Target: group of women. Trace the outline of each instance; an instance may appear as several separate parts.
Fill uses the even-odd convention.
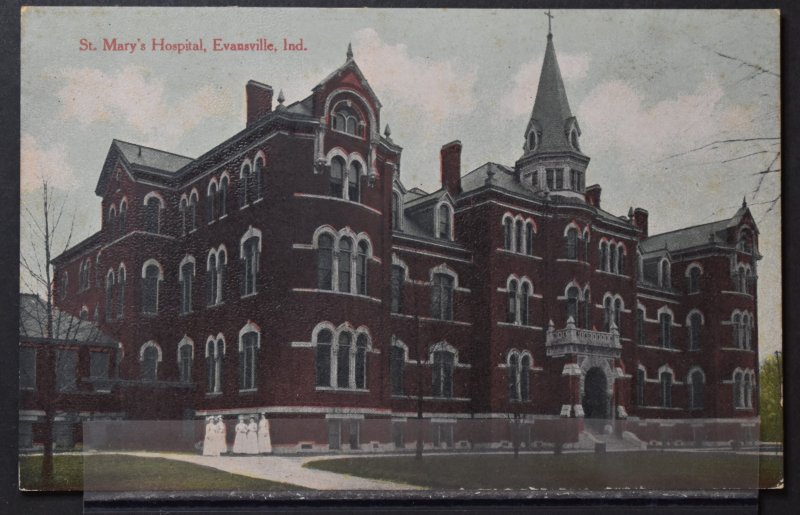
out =
[[[231,451],[234,454],[250,455],[272,453],[269,423],[266,414],[262,414],[258,423],[255,415],[250,416],[240,415],[235,428],[235,437]],[[203,447],[203,456],[218,456],[228,451],[226,426],[221,416],[206,417],[205,437]]]

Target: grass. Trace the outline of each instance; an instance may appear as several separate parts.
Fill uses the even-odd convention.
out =
[[[394,481],[425,487],[445,489],[589,489],[653,489],[668,490],[749,489],[774,486],[782,476],[782,457],[742,455],[719,453],[627,452],[600,454],[587,453],[554,455],[550,454],[522,454],[516,460],[511,454],[461,455],[426,455],[420,463],[413,456],[391,457],[351,458],[314,461],[306,464],[307,467],[361,477]]]
[[[84,464],[86,468],[86,479],[92,491],[211,491],[232,491],[301,490],[301,487],[228,473],[213,468],[160,458],[147,458],[119,455],[56,455],[54,459],[55,482],[53,490],[60,491],[82,491],[84,483]],[[20,488],[28,490],[41,490],[43,486],[40,481],[42,456],[20,456]]]

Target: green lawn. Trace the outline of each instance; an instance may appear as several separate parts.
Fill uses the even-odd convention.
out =
[[[754,456],[714,453],[635,452],[599,454],[588,453],[555,455],[551,454],[522,454],[516,459],[511,454],[471,455],[425,455],[421,463],[412,456],[332,459],[309,462],[307,467],[369,478],[395,481],[426,487],[449,489],[524,489],[533,488],[560,489],[600,489],[611,488],[703,490],[725,488],[747,489],[774,486],[782,476],[782,461],[780,457],[768,456]]]
[[[187,463],[159,458],[147,458],[119,455],[91,455],[83,457],[78,455],[57,455],[54,459],[55,485],[53,490],[64,491],[79,491],[83,489],[84,479],[84,463],[87,468],[87,481],[93,491],[150,491],[183,490],[262,491],[269,490],[302,490],[296,486],[227,473],[216,469]],[[20,489],[41,490],[40,475],[42,456],[20,456]]]

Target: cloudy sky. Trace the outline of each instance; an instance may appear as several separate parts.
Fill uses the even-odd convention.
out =
[[[352,42],[355,58],[383,104],[382,122],[391,124],[393,140],[404,147],[401,174],[406,185],[435,190],[438,179],[438,149],[453,138],[463,141],[463,173],[489,161],[512,165],[522,152],[523,132],[531,111],[546,40],[547,19],[540,9],[507,11],[341,9],[28,8],[22,14],[22,208],[34,200],[43,173],[65,201],[68,214],[75,216],[74,243],[99,229],[100,203],[93,191],[112,137],[195,157],[244,128],[244,84],[251,78],[284,90],[288,103],[304,98],[318,81],[344,62],[347,43]],[[604,209],[625,215],[631,205],[649,209],[651,234],[732,216],[745,196],[761,229],[759,300],[760,347],[763,356],[780,348],[780,203],[778,15],[773,11],[603,11],[554,11],[553,38],[571,106],[582,128],[582,149],[591,157],[586,184],[602,184]],[[175,53],[150,51],[152,38],[178,43],[203,38],[207,48],[215,37],[230,42],[249,42],[261,37],[278,43],[303,40],[306,52]],[[129,52],[79,51],[82,37],[100,47],[104,38],[145,42],[147,49]],[[32,239],[22,223],[23,253]]]

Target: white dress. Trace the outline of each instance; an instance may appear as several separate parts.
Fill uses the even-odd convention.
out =
[[[211,456],[216,455],[216,443],[213,423],[210,420],[205,427],[205,435],[202,452],[203,456]]]
[[[235,427],[236,433],[232,452],[236,454],[241,454],[245,453],[245,445],[246,441],[247,425],[243,421],[239,421]]]
[[[247,429],[244,452],[246,454],[258,454],[259,450],[258,443],[258,424],[254,421],[247,424]]]
[[[214,426],[214,440],[217,457],[218,455],[228,452],[226,437],[226,427],[224,422],[220,420]]]
[[[260,419],[258,427],[258,447],[259,453],[272,453],[270,432],[269,421],[268,419]]]

